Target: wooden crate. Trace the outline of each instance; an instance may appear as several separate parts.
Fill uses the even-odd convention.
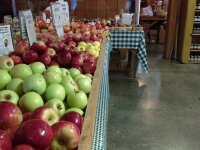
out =
[[[101,82],[103,68],[105,56],[106,43],[106,39],[104,39],[101,45],[101,50],[99,58],[97,63],[97,67],[95,73],[93,77],[92,90],[91,88],[90,94],[88,99],[88,103],[85,114],[83,126],[82,128],[81,139],[80,146],[79,144],[78,150],[91,150],[92,148],[93,142],[93,138],[95,125],[95,121],[98,105],[99,92],[100,80]]]

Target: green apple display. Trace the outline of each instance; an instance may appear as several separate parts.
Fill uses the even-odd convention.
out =
[[[52,84],[48,86],[45,92],[45,98],[47,101],[54,98],[57,98],[63,101],[64,101],[65,97],[65,90],[63,86],[59,84]]]
[[[41,95],[45,92],[46,88],[46,82],[44,78],[41,74],[34,74],[30,76],[25,79],[23,83],[23,89],[24,93],[30,92],[34,91]]]
[[[57,66],[51,66],[47,68],[47,73],[49,71],[53,71],[58,73],[60,76],[62,73],[59,67]]]
[[[68,69],[64,68],[60,68],[61,72],[61,75],[62,77],[70,75],[70,71],[69,73]]]
[[[79,90],[80,90],[86,93],[86,94],[90,93],[91,87],[92,89],[92,84],[90,80],[88,79],[90,78],[81,78],[76,81],[76,82],[78,86]]]
[[[77,85],[73,80],[69,80],[65,78],[64,77],[61,83],[62,87],[63,86],[65,90],[66,97],[70,94],[75,93],[76,90],[78,90],[78,86]]]
[[[82,117],[84,113],[83,110],[82,110],[78,108],[68,108],[65,112],[65,114],[69,112],[76,112],[80,114]]]
[[[5,89],[7,84],[10,82],[11,78],[10,74],[5,70],[1,69],[0,70],[0,90],[1,90]]]
[[[87,49],[83,46],[80,45],[76,47],[77,51],[85,51]]]
[[[86,47],[87,45],[87,43],[83,41],[82,41],[78,43],[78,46],[81,46]]]
[[[28,65],[24,64],[19,64],[15,65],[10,71],[10,74],[12,78],[19,78],[23,80],[27,77],[31,75],[32,75],[32,71],[30,67]]]
[[[40,107],[45,105],[44,104],[42,97],[37,93],[35,92],[29,92],[25,94],[20,98],[19,102],[19,106],[23,113],[27,112],[31,112],[35,110],[35,109]]]
[[[73,107],[78,108],[83,110],[87,105],[87,96],[83,91],[77,90],[79,91],[75,91],[75,93],[70,94],[67,98],[67,103],[70,108]]]
[[[71,75],[72,78],[76,77],[74,76],[81,73],[80,72],[77,68],[70,68],[69,71]]]
[[[42,74],[43,73],[46,71],[45,65],[43,63],[39,62],[36,62],[29,64],[30,67],[33,73],[33,74],[38,73]]]
[[[75,75],[73,79],[75,82],[79,79],[81,78],[85,78],[87,77],[83,74],[78,74],[76,75]]]
[[[60,83],[62,80],[61,76],[56,72],[52,71],[47,71],[49,72],[45,72],[43,75],[47,84],[48,85],[56,83]]]
[[[7,90],[11,90],[17,93],[19,95],[17,96],[22,96],[23,94],[23,80],[18,78],[15,78],[11,79],[9,83],[8,83],[6,88]]]
[[[0,92],[0,102],[3,101],[8,101],[13,103],[17,105],[18,103],[19,97],[16,92],[9,90],[3,90],[1,91]]]
[[[65,113],[65,106],[63,102],[64,101],[59,100],[61,99],[54,98],[49,100],[45,103],[45,106],[47,106],[54,109],[58,114],[60,117]]]
[[[0,56],[0,69],[4,69],[9,71],[10,70],[13,68],[14,64],[13,60],[9,57],[7,56]]]

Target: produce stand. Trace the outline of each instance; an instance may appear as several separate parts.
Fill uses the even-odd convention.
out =
[[[101,52],[99,57],[96,71],[94,75],[92,89],[88,100],[88,104],[85,115],[84,122],[81,135],[81,141],[78,150],[92,150],[90,149],[97,150],[102,150],[106,149],[106,140],[108,113],[108,109],[109,87],[108,69],[109,63],[109,49],[110,43],[106,41],[108,39],[104,39],[101,46]]]

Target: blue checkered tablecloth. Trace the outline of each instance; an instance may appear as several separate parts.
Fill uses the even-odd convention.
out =
[[[142,65],[144,74],[145,73],[148,73],[147,55],[146,50],[146,46],[145,42],[144,33],[143,31],[119,31],[115,30],[111,32],[111,49],[122,49],[124,48],[129,49],[133,48],[138,50],[137,52],[137,56]]]
[[[92,150],[106,150],[107,148],[107,130],[108,112],[108,101],[110,93],[109,92],[109,75],[108,73],[109,69],[110,51],[110,42],[107,42],[106,45],[105,56],[103,69],[102,76],[99,89],[100,89],[98,99],[98,106],[96,114],[95,126],[93,140]]]

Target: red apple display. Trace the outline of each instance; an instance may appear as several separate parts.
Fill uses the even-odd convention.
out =
[[[6,129],[20,125],[22,122],[23,117],[22,114],[21,110],[14,104],[10,102],[4,101],[2,102],[0,102],[0,129]]]
[[[87,73],[94,74],[94,73],[96,70],[96,62],[84,62],[83,65],[83,69],[84,73]]]
[[[8,132],[4,130],[1,130],[0,128],[0,150],[12,150],[12,143],[11,138]]]
[[[22,57],[24,63],[29,64],[34,62],[38,59],[38,55],[35,51],[29,50],[25,52],[24,53]]]
[[[27,144],[19,144],[21,145],[17,145],[17,146],[12,149],[14,150],[37,150],[31,146]]]
[[[43,29],[47,29],[47,25],[45,21],[41,18],[37,18],[35,23],[38,28]]]
[[[54,48],[57,53],[62,51],[62,49],[63,51],[66,45],[65,43],[64,43],[60,40],[59,40],[57,41],[54,43],[53,43],[52,47]]]
[[[60,121],[52,126],[54,136],[53,141],[50,147],[51,150],[61,150],[68,149],[70,150],[75,149],[77,148],[79,143],[80,143],[80,133],[79,129],[74,123],[66,121]]]
[[[23,122],[25,122],[31,119],[31,114],[33,113],[29,112],[27,112],[23,114]]]
[[[15,47],[14,50],[15,54],[19,55],[20,56],[26,51],[30,48],[29,47],[28,41],[22,40],[24,41],[19,42]]]
[[[14,55],[10,56],[10,57],[13,61],[15,65],[18,64],[23,63],[22,59],[21,58],[21,57]]]
[[[48,66],[51,62],[51,58],[48,54],[44,54],[40,56],[38,60],[40,62],[41,62],[46,66]]]
[[[78,55],[73,57],[71,61],[71,64],[74,65],[82,66],[83,64],[83,58],[80,54]]]
[[[60,120],[63,121],[68,121],[73,123],[79,128],[80,132],[81,132],[83,121],[82,117],[79,113],[75,112],[69,112],[65,114],[64,114]]]
[[[59,117],[57,113],[54,109],[47,106],[44,106],[40,107],[33,111],[33,113],[31,115],[31,119],[40,119],[44,121],[50,125],[50,126],[58,122],[59,121]]]
[[[55,58],[56,56],[56,51],[52,48],[47,48],[46,52],[45,53],[49,55],[51,58]]]
[[[71,53],[68,51],[63,51],[59,53],[58,53],[57,57],[58,61],[61,65],[66,65],[70,63],[72,56],[71,58]]]
[[[48,148],[51,144],[53,139],[53,133],[52,129],[47,123],[42,120],[38,119],[34,119],[27,121],[22,124],[17,131],[14,138],[14,144],[16,145],[23,144],[27,144],[32,146],[37,150],[44,150]]]
[[[75,32],[74,39],[77,41],[75,42],[79,42],[81,39],[81,35],[83,35],[79,32],[77,32],[76,34]]]
[[[47,48],[46,44],[42,41],[37,41],[33,43],[31,47],[31,51],[32,50],[40,54],[44,53]]]

